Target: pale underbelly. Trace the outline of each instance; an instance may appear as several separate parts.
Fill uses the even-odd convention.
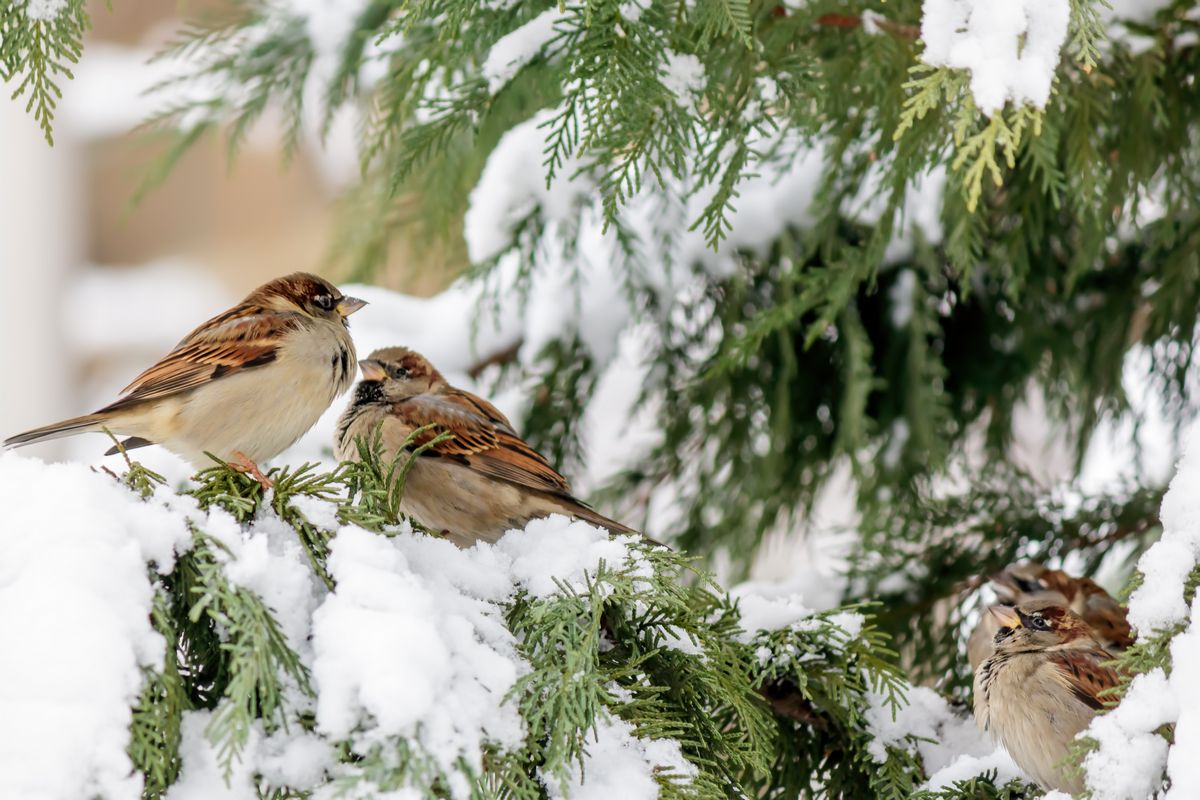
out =
[[[558,510],[551,501],[534,493],[522,491],[511,484],[486,477],[458,464],[425,457],[419,459],[409,474],[400,509],[422,524],[439,532],[448,532],[456,543],[467,544],[474,540],[497,541],[509,528],[521,528],[531,519],[548,515]]]
[[[278,455],[312,427],[334,399],[334,387],[328,372],[302,371],[291,380],[283,379],[280,372],[295,376],[297,370],[282,370],[271,364],[274,375],[265,375],[260,371],[227,377],[195,393],[182,402],[177,416],[178,442],[171,442],[171,448],[197,466],[206,466],[212,463],[203,452],[208,451],[225,460],[232,459],[237,451],[256,461],[262,461]]]

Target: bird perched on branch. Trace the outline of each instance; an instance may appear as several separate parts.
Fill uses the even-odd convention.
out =
[[[339,460],[359,460],[358,439],[369,441],[379,431],[384,459],[394,459],[403,448],[418,453],[406,480],[400,510],[464,547],[478,541],[497,541],[508,529],[523,528],[528,521],[557,513],[589,522],[615,533],[637,533],[632,529],[600,514],[573,496],[567,480],[517,434],[509,420],[489,401],[451,386],[425,357],[401,346],[377,350],[360,363],[363,376],[337,426],[335,452]]]
[[[974,676],[974,713],[978,725],[1004,746],[1018,766],[1044,787],[1076,794],[1084,789],[1081,777],[1069,775],[1070,768],[1063,765],[1075,737],[1106,703],[1100,694],[1118,685],[1118,674],[1104,664],[1113,658],[1093,637],[1089,625],[1069,609],[1051,602],[1035,601],[1011,607],[998,605],[988,608],[997,625],[993,652],[982,662]]]
[[[366,303],[345,295],[324,279],[307,273],[296,273],[270,281],[249,294],[240,304],[195,328],[168,354],[132,381],[118,400],[93,413],[8,437],[3,445],[15,447],[80,433],[106,430],[127,438],[122,444],[125,450],[157,443],[201,467],[209,462],[206,451],[253,475],[265,487],[271,485],[256,463],[275,456],[296,441],[353,381],[356,357],[346,318]]]
[[[1034,601],[1052,602],[1070,609],[1089,625],[1092,634],[1108,652],[1116,654],[1127,648],[1133,640],[1126,609],[1094,581],[1085,577],[1074,577],[1060,570],[1052,570],[1040,564],[1031,562],[1013,565],[992,576],[990,581],[1000,603],[1011,606]],[[994,615],[984,614],[968,640],[967,651],[972,671],[991,653],[998,624]]]

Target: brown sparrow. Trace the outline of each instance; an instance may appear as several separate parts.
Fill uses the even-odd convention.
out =
[[[1083,790],[1082,778],[1066,774],[1070,770],[1062,764],[1075,737],[1105,704],[1099,693],[1118,684],[1118,674],[1103,664],[1113,657],[1093,637],[1088,623],[1065,607],[1052,602],[1034,601],[1012,607],[996,605],[987,610],[997,621],[994,652],[983,661],[974,677],[974,713],[978,726],[1002,744],[1019,766],[1043,787],[1076,794]]]
[[[1116,654],[1125,650],[1133,641],[1132,632],[1127,619],[1127,610],[1090,578],[1071,576],[1060,570],[1051,570],[1040,564],[1031,562],[1013,565],[991,577],[991,584],[1001,604],[1012,605],[1036,601],[1051,601],[1068,608],[1083,619],[1090,627],[1093,635],[1107,651]],[[967,651],[972,671],[991,653],[998,624],[994,616],[985,613],[968,640]]]
[[[303,272],[276,279],[254,290],[237,306],[211,319],[192,331],[167,355],[132,381],[118,400],[91,414],[59,422],[9,437],[3,445],[13,447],[105,428],[118,435],[131,437],[122,442],[126,450],[158,443],[200,467],[208,463],[207,451],[252,474],[266,486],[270,485],[255,463],[281,453],[311,427],[337,396],[348,388],[354,377],[355,352],[346,318],[366,303],[344,295],[324,279]]]
[[[357,438],[368,440],[379,430],[385,459],[395,458],[409,434],[426,425],[434,427],[414,439],[412,449],[428,443],[444,432],[452,436],[422,451],[409,472],[400,509],[425,526],[441,532],[460,547],[480,540],[494,542],[510,528],[523,528],[528,521],[556,513],[584,520],[617,533],[635,533],[632,529],[603,516],[572,496],[567,480],[517,434],[508,419],[491,402],[451,386],[423,356],[400,346],[376,351],[360,363],[363,376],[338,424],[334,451],[341,461],[359,460]]]

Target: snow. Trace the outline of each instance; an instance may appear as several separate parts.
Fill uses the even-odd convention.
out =
[[[520,747],[526,733],[513,704],[505,699],[521,671],[513,636],[503,625],[502,609],[494,596],[470,596],[435,570],[425,574],[405,556],[410,550],[438,549],[438,561],[473,560],[487,548],[461,552],[452,545],[407,532],[388,538],[353,528],[342,528],[332,545],[328,568],[338,586],[313,616],[313,676],[318,689],[317,720],[319,730],[335,739],[349,739],[361,755],[394,736],[417,742],[447,775],[457,774],[458,761],[479,772],[486,740],[511,748]],[[467,785],[452,785],[453,794],[459,798],[470,791]]]
[[[132,766],[126,751],[132,704],[141,690],[143,668],[161,665],[164,642],[150,626],[149,614],[154,592],[146,567],[151,562],[164,572],[173,567],[175,549],[190,541],[185,525],[155,500],[142,502],[107,476],[77,464],[47,465],[0,451],[0,633],[0,797],[74,800],[79,797],[140,798],[141,783],[130,775]]]
[[[696,96],[702,92],[706,84],[706,75],[703,65],[696,56],[689,54],[681,54],[668,49],[665,63],[661,79],[663,84],[675,97],[677,104],[686,109],[694,109],[696,101]]]
[[[1098,741],[1099,748],[1087,756],[1084,763],[1088,784],[1097,800],[1119,800],[1123,798],[1147,798],[1152,796],[1167,758],[1167,742],[1153,732],[1156,728],[1175,719],[1179,711],[1163,670],[1156,669],[1135,678],[1121,704],[1112,712],[1096,717],[1086,734]]]
[[[228,776],[206,736],[205,731],[211,720],[212,712],[207,710],[185,712],[181,727],[180,751],[182,766],[178,779],[168,790],[166,800],[255,800],[258,796],[253,783],[253,762],[249,759],[234,762]],[[256,729],[252,732],[247,747],[248,751],[254,752],[262,733]]]
[[[869,35],[879,35],[883,29],[887,21],[887,17],[871,9],[865,9],[861,15],[861,22],[863,32]]]
[[[1165,634],[1183,628],[1170,642],[1171,666],[1169,673],[1160,668],[1135,676],[1120,704],[1110,712],[1097,716],[1083,735],[1094,739],[1099,746],[1084,761],[1087,783],[1096,800],[1119,800],[1149,797],[1159,790],[1160,777],[1165,769],[1172,783],[1163,795],[1167,798],[1193,797],[1200,788],[1200,766],[1195,759],[1200,721],[1200,697],[1195,678],[1200,668],[1200,598],[1189,606],[1184,597],[1186,579],[1200,560],[1200,525],[1197,514],[1200,509],[1200,424],[1188,432],[1186,449],[1164,498],[1160,516],[1164,535],[1142,555],[1137,565],[1145,580],[1129,599],[1129,619],[1139,638]],[[1175,744],[1171,748],[1157,730],[1166,725],[1175,725]]]
[[[664,739],[650,740],[635,736],[631,725],[615,716],[597,723],[594,738],[586,746],[582,765],[572,762],[565,785],[553,776],[541,774],[551,800],[611,800],[616,797],[625,800],[654,800],[660,796],[656,777],[672,776],[684,779],[697,775],[697,769],[683,757],[678,741]]]
[[[331,744],[314,733],[309,733],[296,726],[289,730],[278,730],[268,737],[258,740],[257,756],[252,761],[266,780],[275,785],[285,785],[303,789],[317,786],[334,767],[336,754]]]
[[[577,211],[580,203],[587,198],[593,187],[592,181],[573,176],[577,165],[569,162],[558,170],[559,178],[547,185],[543,163],[546,140],[542,127],[553,119],[553,111],[543,111],[506,132],[494,149],[470,198],[470,204],[464,221],[464,232],[469,256],[473,262],[484,262],[498,255],[509,246],[516,226],[535,209],[549,223],[568,221]]]
[[[1029,780],[1012,760],[1011,756],[1002,747],[982,756],[966,754],[960,755],[944,767],[933,773],[922,788],[931,791],[937,791],[951,787],[954,783],[992,772],[996,773],[994,782],[998,787],[1016,778]]]
[[[497,551],[511,559],[510,570],[518,587],[534,597],[546,598],[560,591],[557,585],[562,584],[577,594],[586,591],[585,575],[594,576],[603,562],[609,569],[617,568],[636,576],[653,577],[652,567],[642,554],[629,548],[639,539],[634,536],[611,536],[605,531],[582,521],[575,521],[558,515],[531,521],[523,531],[511,531],[496,544]]]
[[[928,687],[910,686],[905,689],[906,703],[894,712],[883,695],[873,692],[869,694],[869,705],[865,713],[867,726],[873,738],[867,749],[876,762],[883,763],[888,759],[887,746],[908,750],[914,748],[930,778],[922,789],[935,790],[992,770],[998,770],[997,785],[1023,775],[1003,749],[997,750],[991,741],[980,731],[969,712],[952,708],[941,695]]]
[[[1069,0],[1012,0],[1008,3],[989,0],[924,0],[922,7],[921,38],[925,45],[923,60],[928,64],[968,70],[971,74],[971,90],[977,105],[989,117],[1011,100],[1018,104],[1027,102],[1041,108],[1048,100],[1061,49],[1066,39],[1070,17]]]
[[[904,269],[888,292],[890,304],[889,317],[894,328],[901,329],[907,327],[914,310],[914,295],[916,287],[916,273],[910,269]]]
[[[1097,9],[1103,16],[1114,19],[1127,19],[1142,22],[1149,21],[1160,10],[1170,5],[1173,0],[1109,0]]]
[[[482,74],[488,84],[489,92],[494,95],[502,89],[520,70],[537,56],[555,36],[555,25],[568,16],[556,6],[545,11],[501,38],[492,46],[482,68]]]
[[[304,791],[318,787],[334,768],[336,755],[330,743],[295,726],[290,730],[278,730],[266,737],[258,724],[251,729],[245,749],[245,757],[232,763],[228,776],[205,732],[212,721],[212,712],[207,710],[185,711],[182,722],[180,751],[182,766],[178,779],[168,790],[165,800],[260,800],[254,779],[256,772],[274,786],[287,786]]]
[[[66,6],[68,0],[26,0],[25,7],[25,15],[31,19],[41,21],[53,21]]]
[[[623,17],[631,22],[638,22],[642,16],[643,12],[649,8],[651,4],[651,0],[626,0],[619,8],[619,13]]]
[[[787,581],[773,585],[762,582],[748,582],[733,588],[729,593],[738,603],[743,633],[739,638],[748,644],[758,631],[774,631],[792,627],[809,618],[814,612],[804,604],[797,587]]]
[[[244,529],[225,510],[214,508],[208,512],[205,530],[225,547],[215,555],[225,563],[224,575],[231,584],[247,589],[258,595],[273,612],[292,650],[305,657],[310,653],[310,621],[324,588],[309,566],[307,557],[293,529],[271,512],[264,512]]]
[[[285,0],[282,7],[305,21],[305,28],[318,60],[334,63],[340,60],[342,52],[359,18],[369,5],[368,0]]]
[[[901,202],[900,217],[904,224],[898,226],[898,234],[890,239],[885,250],[884,259],[886,263],[897,263],[910,258],[913,253],[915,237],[919,235],[924,242],[935,245],[941,243],[943,236],[940,214],[947,174],[945,167],[937,167],[924,174],[918,175],[905,189]],[[876,225],[881,221],[888,208],[890,193],[885,181],[892,166],[889,159],[880,159],[872,164],[853,198],[845,204],[843,211],[848,217],[866,225]]]
[[[164,642],[149,624],[154,570],[166,574],[193,539],[189,525],[216,541],[213,550],[226,581],[263,599],[311,677],[316,698],[285,686],[282,711],[288,724],[268,733],[257,723],[228,776],[209,735],[210,711],[186,712],[182,728],[182,773],[167,798],[240,800],[257,797],[256,778],[330,799],[348,785],[350,796],[381,796],[357,766],[338,762],[333,744],[345,740],[359,755],[402,738],[444,775],[448,793],[457,799],[471,795],[471,784],[461,768],[481,769],[485,748],[514,749],[524,745],[527,730],[508,692],[529,668],[504,622],[505,604],[520,593],[542,598],[582,588],[601,563],[647,577],[651,568],[631,537],[611,537],[595,527],[558,516],[541,520],[492,544],[461,550],[442,539],[413,533],[406,523],[385,535],[337,524],[332,503],[311,498],[294,502],[308,520],[334,533],[328,567],[337,587],[331,593],[313,573],[293,531],[269,508],[242,525],[219,507],[201,511],[195,499],[162,487],[145,501],[105,474],[77,464],[49,465],[9,452],[0,460],[0,632],[6,644],[0,663],[0,796],[52,800],[94,796],[106,800],[140,797],[141,787],[127,755],[131,709],[142,687],[143,669],[160,667]],[[655,796],[657,775],[664,769],[684,780],[695,773],[675,741],[636,737],[627,722],[602,718],[583,762],[566,778],[575,798],[628,789],[632,796]],[[315,732],[298,720],[315,713]],[[43,512],[50,504],[59,509],[52,519]]]
[[[1163,502],[1160,517],[1163,528],[1162,538],[1142,555],[1137,568],[1146,576],[1143,583],[1131,596],[1129,606],[1129,622],[1142,636],[1187,620],[1188,608],[1183,596],[1185,579],[1200,558],[1200,428],[1194,428],[1189,438],[1187,448]]]
[[[1187,632],[1175,638],[1171,643],[1172,671],[1170,682],[1170,693],[1178,703],[1180,711],[1175,721],[1174,744],[1167,758],[1167,770],[1172,784],[1166,795],[1168,799],[1200,797],[1200,764],[1195,756],[1200,750],[1200,685],[1195,678],[1200,675],[1200,600],[1193,602],[1191,623]]]

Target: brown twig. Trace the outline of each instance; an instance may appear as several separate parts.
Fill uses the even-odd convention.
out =
[[[1086,547],[1095,547],[1100,545],[1122,540],[1134,536],[1139,536],[1146,533],[1160,525],[1160,521],[1155,517],[1147,517],[1128,523],[1117,524],[1111,531],[1097,538],[1091,538],[1085,535],[1075,537],[1070,544],[1070,549],[1078,549]]]
[[[768,701],[775,715],[802,723],[823,731],[829,728],[829,720],[814,708],[811,702],[802,696],[794,684],[785,679],[766,683],[759,687],[758,692]]]
[[[473,379],[477,379],[489,366],[508,364],[515,360],[524,340],[519,339],[508,347],[489,355],[467,368],[467,374]]]
[[[876,14],[871,16],[871,23],[877,28],[888,33],[899,40],[914,41],[920,37],[920,30],[919,26],[898,23]],[[823,26],[847,29],[852,29],[864,27],[864,20],[863,16],[844,14],[827,14],[818,18],[817,23]]]

